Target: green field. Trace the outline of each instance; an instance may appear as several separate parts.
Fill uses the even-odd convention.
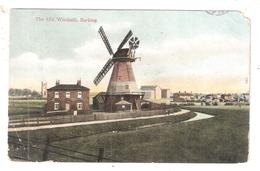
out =
[[[8,114],[9,116],[18,115],[24,115],[37,116],[42,114],[43,113],[44,105],[46,104],[46,100],[28,100],[24,100],[18,99],[20,100],[13,99],[9,99]]]
[[[84,153],[97,155],[98,148],[104,148],[104,156],[114,161],[123,162],[189,162],[230,163],[243,162],[247,161],[248,151],[249,112],[248,107],[238,108],[215,108],[189,107],[189,109],[214,115],[215,117],[209,119],[183,123],[176,123],[177,120],[163,120],[159,122],[154,121],[146,123],[139,124],[134,121],[131,123],[118,123],[80,127],[70,127],[61,129],[49,130],[34,131],[29,133],[31,138],[40,140],[42,137],[51,136],[51,145],[56,146],[72,150],[63,152],[64,154],[83,158],[85,155],[78,153],[79,151]],[[57,161],[82,161],[77,159],[56,154],[50,153],[47,159]],[[32,150],[31,155],[39,158],[39,152],[37,153]],[[154,124],[161,123],[148,127],[139,127],[146,124]],[[96,161],[89,157],[85,157],[86,161]],[[18,135],[24,137],[28,134],[25,132]]]

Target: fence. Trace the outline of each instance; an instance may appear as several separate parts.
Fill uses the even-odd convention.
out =
[[[51,124],[74,123],[72,122],[84,122],[98,120],[107,120],[120,119],[129,118],[144,117],[158,115],[163,115],[175,112],[179,110],[178,108],[174,108],[172,109],[153,110],[147,111],[140,111],[124,112],[110,113],[100,112],[96,112],[92,114],[76,115],[77,116],[71,115],[63,115],[44,117],[36,117],[32,118],[26,117],[22,117],[14,119],[10,119],[9,122],[9,127],[14,127],[33,126],[37,126]]]
[[[55,160],[55,158],[53,158],[52,154],[54,154],[60,156],[56,158],[66,158],[68,161],[68,158],[73,161],[95,162],[123,162],[105,156],[105,149],[102,147],[88,147],[93,149],[97,152],[94,154],[84,152],[51,144],[52,143],[48,137],[47,136],[46,141],[41,141],[33,139],[29,139],[20,137],[17,137],[9,135],[8,137],[9,151],[9,156],[10,158],[15,160],[30,161],[40,161]]]
[[[24,118],[14,119],[9,120],[9,127],[30,126],[36,126],[50,124],[58,124],[76,122],[80,122],[93,121],[94,119],[94,115],[76,115],[78,116],[70,115],[61,115],[61,116],[43,117],[27,118],[29,117]]]
[[[83,151],[76,148],[79,144],[75,143],[74,138],[78,138],[90,136],[107,132],[111,132],[116,133],[120,131],[136,130],[146,125],[154,125],[160,123],[171,123],[177,123],[181,121],[189,119],[196,115],[192,112],[181,115],[171,115],[166,117],[156,118],[151,118],[144,120],[135,120],[119,122],[112,122],[104,123],[100,126],[101,125],[86,125],[77,127],[73,127],[73,129],[60,128],[53,130],[49,131],[43,130],[33,131],[29,133],[27,131],[21,132],[9,132],[9,155],[12,159],[19,160],[24,160],[43,161],[47,160],[62,161],[69,161],[102,162],[128,162],[129,159],[113,155],[110,148],[102,149],[105,145],[102,143],[95,143],[98,145],[86,145]],[[60,143],[55,143],[58,142],[66,141],[71,139],[71,145]],[[145,114],[154,114],[155,111],[150,111]],[[88,148],[92,148],[94,150],[89,150]],[[85,143],[82,140],[81,143]],[[116,160],[119,159],[120,161]]]
[[[96,120],[105,120],[120,119],[129,118],[144,117],[158,115],[163,115],[176,112],[179,110],[176,108],[172,108],[174,109],[155,110],[147,111],[142,111],[124,112],[110,113],[98,112],[94,113],[95,119]]]

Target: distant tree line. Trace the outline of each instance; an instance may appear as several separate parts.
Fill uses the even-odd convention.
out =
[[[29,97],[27,96],[32,97],[41,97],[41,94],[38,92],[34,90],[26,89],[18,89],[10,88],[9,91],[9,96],[25,96]]]

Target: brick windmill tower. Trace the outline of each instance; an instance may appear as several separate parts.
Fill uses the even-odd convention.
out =
[[[113,67],[113,69],[107,89],[106,93],[103,93],[104,105],[104,109],[109,112],[121,110],[136,110],[140,109],[140,103],[142,99],[144,94],[138,88],[136,83],[134,74],[132,66],[132,62],[135,62],[136,58],[135,57],[135,51],[138,47],[140,42],[137,37],[132,37],[132,31],[130,30],[120,44],[115,53],[113,51],[104,31],[101,26],[98,31],[109,53],[112,57],[108,59],[108,60],[104,66],[93,81],[95,85],[98,85],[100,81],[104,78],[108,71]],[[129,43],[129,48],[122,48],[128,41]]]

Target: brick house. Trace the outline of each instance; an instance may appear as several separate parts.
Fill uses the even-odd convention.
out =
[[[89,88],[83,86],[82,87],[80,79],[79,81],[78,79],[77,84],[62,84],[61,85],[59,81],[56,81],[56,85],[55,86],[48,89],[47,90],[47,104],[46,109],[47,107],[47,113],[66,112],[77,114],[84,113],[86,113],[90,111],[89,100]]]

